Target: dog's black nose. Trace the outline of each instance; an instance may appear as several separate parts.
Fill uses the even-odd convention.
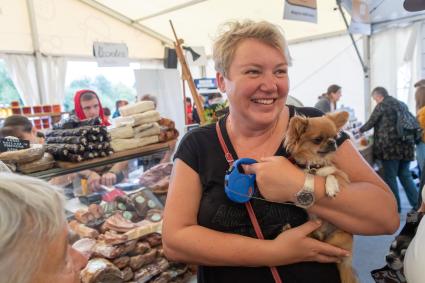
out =
[[[387,255],[386,258],[387,263],[393,263],[394,261],[394,257],[390,256],[392,255]]]
[[[329,147],[333,147],[336,146],[336,141],[333,139],[329,139],[327,143],[327,144]]]

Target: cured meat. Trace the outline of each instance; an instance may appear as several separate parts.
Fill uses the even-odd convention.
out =
[[[107,245],[108,244],[114,245],[123,243],[127,241],[128,241],[128,236],[124,234],[120,234],[115,232],[116,231],[106,231],[105,233],[100,235],[99,238],[99,239],[104,241]]]
[[[90,131],[88,127],[81,127],[79,128],[72,129],[56,130],[51,130],[46,133],[46,137],[63,136],[82,136],[88,134]]]
[[[161,131],[159,137],[159,141],[162,142],[168,141],[170,140],[177,139],[179,135],[179,132],[175,129],[161,129]]]
[[[42,157],[45,151],[45,148],[40,144],[34,144],[29,147],[31,148],[14,151],[8,151],[0,153],[0,160],[6,163],[26,163],[38,160]]]
[[[174,129],[175,127],[175,123],[171,119],[165,118],[161,118],[158,122],[161,127],[169,129]]]
[[[83,126],[100,126],[102,122],[100,118],[99,117],[91,119],[89,119],[81,121],[78,117],[74,116],[70,116],[68,119],[64,119],[57,123],[53,125],[53,130],[66,129],[70,129],[77,128]]]
[[[105,221],[104,228],[118,232],[126,232],[131,230],[137,227],[137,225],[128,220],[123,217],[121,213],[116,213],[116,214],[110,217]]]
[[[86,224],[90,221],[93,221],[96,217],[90,212],[86,209],[78,209],[74,214],[75,219],[84,224]]]
[[[134,279],[139,283],[144,283],[148,281],[157,275],[164,271],[169,267],[169,262],[164,258],[162,258],[157,260],[157,261],[142,268],[139,271],[135,272]]]
[[[92,254],[93,254],[92,249],[96,243],[96,240],[88,238],[84,238],[75,242],[72,246],[74,249],[81,253],[88,258],[90,258]]]
[[[132,256],[146,253],[149,249],[150,251],[150,247],[149,243],[145,242],[138,242],[136,245],[135,249],[132,251],[131,251],[129,255]]]
[[[130,257],[128,256],[122,256],[118,258],[117,258],[112,261],[112,263],[120,269],[122,269],[128,266],[130,262]]]
[[[131,268],[129,267],[127,267],[122,270],[123,278],[123,280],[126,281],[126,282],[131,280],[132,278],[133,280],[134,274]]]
[[[38,160],[27,163],[17,164],[17,170],[23,173],[29,174],[27,173],[29,173],[41,171],[49,169],[53,167],[55,161],[54,160],[53,156],[47,152],[45,152],[42,158]]]
[[[122,253],[123,248],[118,245],[113,245],[98,241],[92,248],[92,251],[95,256],[111,259],[117,258],[118,257],[119,257]]]
[[[72,222],[69,222],[69,227],[82,238],[96,238],[99,234],[97,231],[84,225],[85,224],[81,224],[74,220],[70,221]]]
[[[157,251],[156,249],[152,249],[144,254],[135,256],[132,256],[130,259],[130,264],[129,264],[132,269],[135,270],[139,269],[142,266],[151,263],[156,260]]]
[[[104,216],[104,212],[102,207],[100,205],[96,204],[91,204],[90,206],[89,204],[88,211],[91,212],[93,214],[95,218],[100,218]]]
[[[139,102],[132,104],[127,105],[119,108],[119,113],[120,111],[121,116],[126,117],[124,116],[129,116],[138,113],[142,113],[151,110],[155,109],[155,105],[154,102],[150,101],[139,101]]]
[[[78,144],[87,145],[88,143],[88,141],[86,137],[78,136],[68,136],[62,137],[58,136],[56,137],[47,137],[46,139],[46,143],[49,144],[59,143],[60,144],[64,143],[67,144]]]
[[[159,185],[157,183],[165,177],[169,177],[171,174],[173,163],[169,162],[170,163],[162,163],[155,166],[151,168],[145,172],[140,176],[139,183],[144,186],[149,188],[156,187]]]
[[[61,152],[61,150],[65,150],[69,152],[70,153],[79,153],[84,152],[85,148],[86,149],[83,145],[79,144],[46,144],[45,146],[47,151],[54,155],[60,154]]]
[[[107,260],[102,258],[95,258],[88,261],[87,265],[81,272],[81,283],[96,283],[100,282],[105,283],[119,283],[123,282],[123,275],[121,271],[115,266]]]
[[[156,233],[151,233],[153,234],[148,235],[144,240],[149,243],[151,247],[155,247],[161,245],[162,245],[162,238],[160,234]]]

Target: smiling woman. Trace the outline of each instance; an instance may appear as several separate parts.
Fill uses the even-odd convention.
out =
[[[315,108],[286,106],[289,88],[288,67],[288,50],[285,39],[278,27],[266,22],[245,21],[228,23],[215,41],[213,53],[218,86],[221,92],[226,92],[229,103],[229,113],[219,120],[216,125],[209,125],[192,130],[185,135],[177,150],[165,210],[163,230],[163,247],[167,257],[173,260],[199,264],[198,282],[291,283],[341,283],[335,262],[347,257],[349,253],[345,250],[307,236],[321,225],[317,222],[308,220],[307,211],[300,205],[296,196],[308,186],[313,190],[315,200],[307,210],[351,233],[371,234],[392,233],[399,224],[394,199],[386,186],[362,159],[351,143],[344,138],[339,140],[334,159],[336,166],[347,173],[351,181],[333,200],[325,196],[325,177],[310,176],[288,160],[290,156],[282,145],[290,119],[296,115],[315,117],[323,114]],[[224,192],[225,176],[230,164],[238,158],[252,158],[259,162],[246,166],[245,173],[255,174],[259,190],[255,190],[253,199],[245,204],[232,202]],[[253,228],[252,218],[257,218],[259,228]]]
[[[0,173],[0,255],[0,267],[1,281],[7,283],[78,283],[80,270],[87,264],[87,259],[68,245],[67,229],[62,196],[56,188],[43,181],[33,178],[10,173]]]

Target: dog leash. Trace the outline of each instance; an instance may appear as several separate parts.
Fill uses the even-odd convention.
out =
[[[251,201],[247,201],[246,203],[245,201],[245,206],[252,224],[254,228],[257,238],[260,239],[264,240],[264,237],[257,219],[254,211],[250,202]],[[223,138],[219,124],[219,121],[217,121],[216,126],[216,130],[220,144],[224,152],[225,157],[230,166],[232,166],[234,159],[232,155],[229,151],[225,142]],[[282,283],[282,281],[276,267],[272,266],[271,265],[270,269],[275,282],[276,283]]]

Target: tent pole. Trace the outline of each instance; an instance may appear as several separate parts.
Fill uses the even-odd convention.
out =
[[[27,5],[31,30],[32,41],[34,50],[36,73],[37,82],[39,99],[40,104],[48,103],[45,100],[44,102],[45,92],[43,80],[42,63],[42,55],[40,50],[39,37],[37,25],[35,16],[34,5],[33,0],[27,0]]]
[[[350,33],[348,22],[342,9],[341,4],[341,0],[336,0],[337,5],[339,10],[341,14],[345,24],[351,40],[355,49],[357,55],[362,66],[364,74],[368,73],[367,72],[367,68],[368,68],[364,63],[359,51],[357,45],[351,32]]]
[[[363,39],[363,52],[365,64],[367,67],[366,72],[364,72],[364,102],[365,108],[364,117],[365,121],[367,121],[371,113],[371,101],[370,94],[371,90],[370,69],[368,66],[370,66],[370,42],[371,36],[364,36]]]

